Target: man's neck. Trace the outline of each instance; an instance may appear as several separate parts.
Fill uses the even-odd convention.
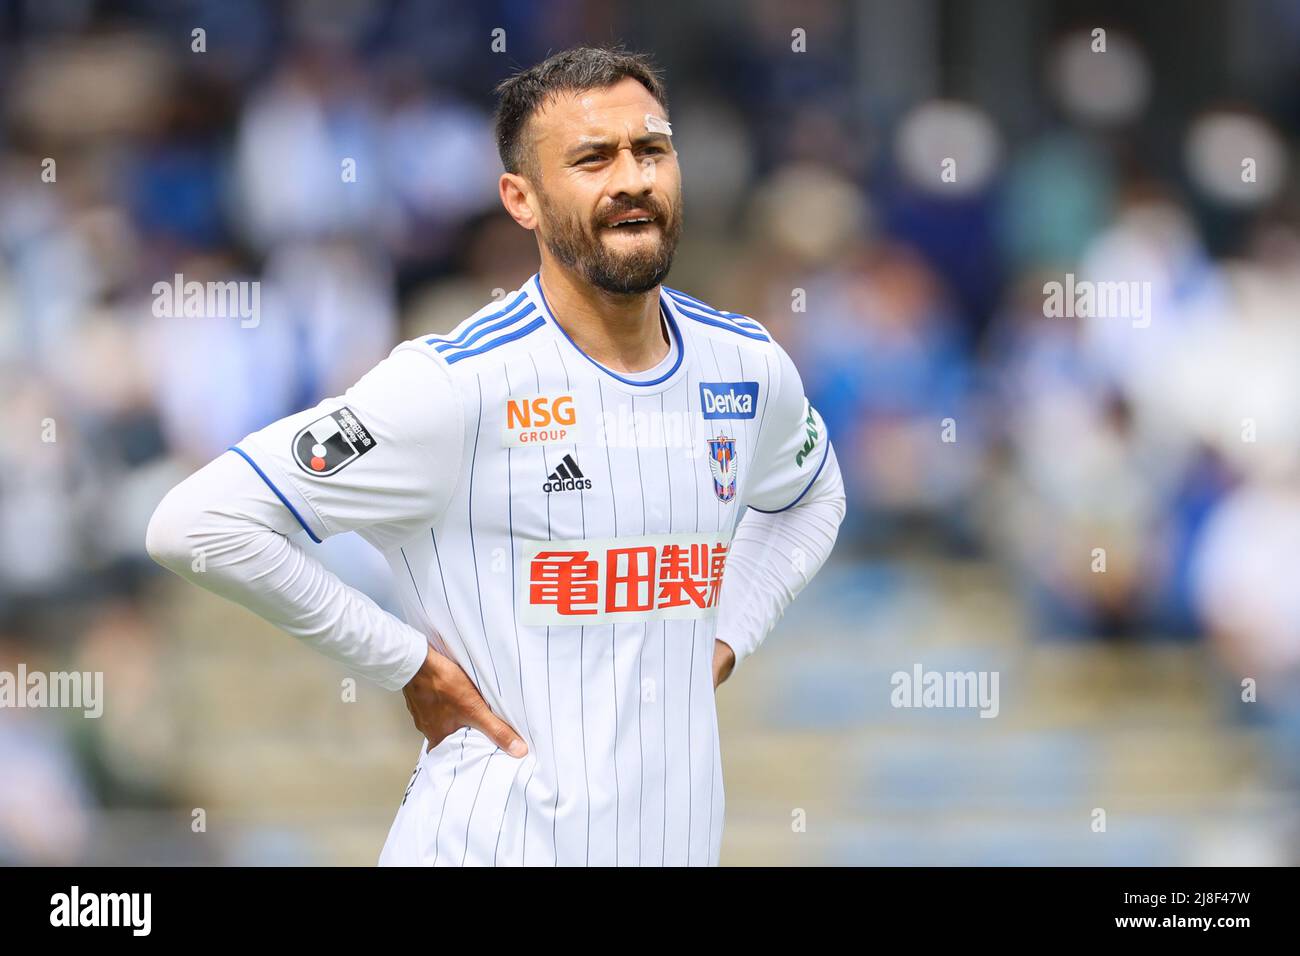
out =
[[[635,373],[651,369],[664,360],[670,351],[670,344],[659,313],[659,287],[643,294],[620,296],[607,293],[575,278],[563,268],[544,261],[540,271],[540,280],[544,294],[555,319],[578,347],[592,359],[616,372]]]

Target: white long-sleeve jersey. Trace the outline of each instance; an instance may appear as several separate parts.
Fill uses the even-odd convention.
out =
[[[739,667],[825,560],[844,512],[843,487],[824,423],[808,402],[794,364],[761,324],[665,288],[660,306],[671,349],[661,365],[637,374],[613,372],[586,356],[555,322],[536,277],[466,320],[449,335],[408,340],[342,395],[253,433],[168,495],[149,526],[149,552],[185,577],[234,599],[389,689],[401,688],[421,666],[429,643],[463,667],[492,709],[526,739],[528,755],[514,759],[479,732],[465,727],[421,754],[380,858],[382,864],[701,865],[719,860],[724,800],[711,666],[715,636],[733,647]],[[355,530],[384,554],[396,578],[402,621],[341,582],[285,536],[295,522],[314,540]]]

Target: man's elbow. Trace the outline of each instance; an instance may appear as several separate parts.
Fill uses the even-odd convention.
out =
[[[840,470],[833,445],[827,448],[827,460],[823,468],[822,482],[823,486],[819,499],[827,502],[834,512],[835,527],[838,528],[842,524],[847,512],[847,498],[842,474]]]
[[[154,510],[146,530],[145,548],[150,558],[162,566],[179,573],[181,568],[187,568],[191,559],[188,529],[192,528],[194,523],[193,517],[184,505],[178,492],[181,486],[177,486],[168,493]]]

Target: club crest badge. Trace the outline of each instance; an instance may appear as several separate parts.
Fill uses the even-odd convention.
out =
[[[734,499],[736,494],[738,473],[736,443],[736,438],[720,436],[708,439],[708,458],[715,493],[720,501],[728,502]]]
[[[322,477],[334,474],[376,446],[375,440],[349,407],[343,406],[313,422],[298,432],[293,441],[293,456],[299,467],[310,475]]]

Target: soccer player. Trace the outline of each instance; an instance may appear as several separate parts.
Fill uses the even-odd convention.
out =
[[[845,509],[843,485],[823,420],[806,399],[797,369],[761,323],[664,286],[682,226],[681,180],[661,79],[644,56],[582,47],[559,54],[502,82],[496,130],[501,161],[500,198],[512,219],[537,235],[541,270],[504,297],[486,304],[449,333],[406,341],[344,393],[247,436],[167,494],[147,529],[147,550],[159,563],[251,610],[384,688],[400,691],[425,741],[379,861],[383,865],[717,865],[725,810],[714,690],[757,646],[829,554]],[[386,556],[401,594],[401,620],[337,579],[291,536],[300,528],[312,541],[354,530]]]

